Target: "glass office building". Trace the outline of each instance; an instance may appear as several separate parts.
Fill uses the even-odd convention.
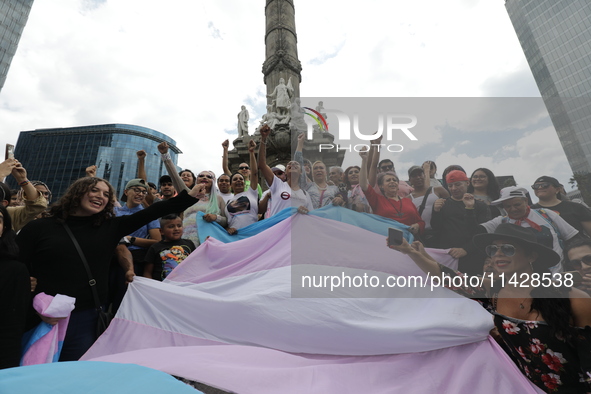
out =
[[[591,174],[591,89],[591,0],[506,0],[505,5],[532,72],[572,169],[574,173]]]
[[[30,10],[34,0],[0,0],[0,91],[5,83],[6,78],[12,59],[16,52],[18,44],[28,18]]]
[[[54,201],[61,196],[72,182],[85,175],[85,169],[92,164],[97,165],[97,176],[106,179],[112,184],[120,198],[127,182],[137,177],[137,151],[143,149],[148,153],[145,162],[148,180],[157,184],[160,176],[167,173],[157,149],[157,145],[166,140],[172,159],[176,165],[180,151],[176,146],[176,142],[166,135],[157,131],[139,126],[123,124],[98,125],[66,128],[40,129],[21,132],[15,148],[15,156],[27,170],[29,179],[44,181],[52,192]],[[12,179],[11,187],[17,186]]]

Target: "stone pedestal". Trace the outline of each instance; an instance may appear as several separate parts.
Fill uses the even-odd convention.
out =
[[[272,131],[266,145],[267,163],[271,168],[279,164],[285,165],[292,160],[297,144],[297,133],[290,130],[288,125],[279,125],[276,129]],[[320,144],[332,144],[334,140],[334,136],[327,132],[314,132],[312,140],[305,142],[303,152],[304,158],[310,160],[312,163],[318,160],[322,161],[326,164],[327,168],[331,166],[341,166],[346,151],[338,151],[335,149],[318,151]],[[244,137],[240,137],[233,141],[234,149],[228,152],[229,167],[232,172],[237,172],[239,165],[244,162],[249,163],[249,155],[247,145],[250,139],[254,139],[259,145],[260,141],[260,135],[257,130],[253,136]]]

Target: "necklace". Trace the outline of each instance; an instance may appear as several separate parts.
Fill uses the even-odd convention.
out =
[[[321,191],[323,191],[327,190],[328,186],[328,183],[325,187],[321,187],[317,184],[316,183],[317,188]]]
[[[498,292],[495,292],[493,296],[493,307],[495,311],[497,310],[498,296]],[[519,304],[519,308],[523,310],[525,307],[523,303],[530,297],[525,297]]]
[[[390,198],[387,198],[390,203],[396,212],[395,216],[397,217],[401,217],[403,216],[402,207],[402,199],[399,199],[399,208],[396,208],[396,207]]]

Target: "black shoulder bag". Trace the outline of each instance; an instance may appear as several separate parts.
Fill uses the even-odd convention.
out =
[[[80,246],[67,223],[63,222],[63,226],[70,237],[85,267],[89,280],[89,285],[92,291],[93,296],[98,316],[96,330],[96,337],[98,338],[107,328],[113,317],[111,312],[103,310],[101,305],[96,287],[96,281],[93,277],[90,268],[83,252]]]
[[[421,216],[423,211],[424,211],[428,197],[432,189],[432,187],[429,187],[426,192],[423,199],[421,204],[418,210],[419,215]]]

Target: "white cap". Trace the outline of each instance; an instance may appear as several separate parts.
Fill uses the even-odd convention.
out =
[[[527,198],[527,190],[521,187],[517,186],[512,186],[504,188],[500,191],[500,198],[496,200],[491,202],[491,205],[500,205],[503,201],[514,198]]]
[[[285,172],[286,169],[284,165],[278,164],[273,167],[275,167]]]

